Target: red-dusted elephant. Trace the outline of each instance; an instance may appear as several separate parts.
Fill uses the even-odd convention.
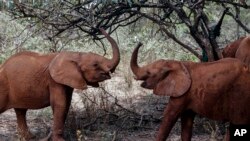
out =
[[[236,51],[237,51],[241,42],[245,37],[240,37],[240,38],[229,44],[223,49],[222,54],[223,58],[232,57],[230,58],[235,58]]]
[[[227,58],[212,62],[204,63],[187,62],[183,61],[167,60],[162,59],[141,67],[139,67],[137,63],[138,51],[141,44],[138,44],[133,53],[131,59],[131,68],[136,77],[137,80],[141,80],[144,82],[140,86],[148,89],[152,89],[154,94],[161,96],[170,96],[169,101],[164,111],[164,115],[157,137],[156,141],[165,141],[169,135],[169,133],[179,117],[181,118],[181,137],[183,141],[190,141],[192,136],[192,127],[195,114],[199,114],[208,118],[215,120],[228,121],[233,124],[250,124],[250,73],[249,66],[237,59],[231,58]]]
[[[245,63],[249,65],[250,65],[250,36],[245,36],[247,37],[242,37],[228,45],[224,48],[222,54],[224,59],[225,58],[230,57],[234,58],[238,58],[239,59]]]
[[[0,70],[0,114],[8,109],[14,108],[16,113],[19,134],[27,140],[34,137],[28,129],[26,121],[26,111],[29,109],[38,109],[51,106],[53,111],[53,123],[52,141],[64,141],[63,137],[64,125],[71,101],[72,93],[73,89],[87,89],[87,85],[98,87],[98,83],[110,78],[110,72],[113,72],[119,63],[120,57],[119,49],[115,40],[108,35],[102,28],[101,31],[112,45],[113,53],[113,59],[108,59],[104,57],[93,53],[73,52],[68,52],[52,53],[43,55],[32,52],[23,52],[12,56],[1,65]]]

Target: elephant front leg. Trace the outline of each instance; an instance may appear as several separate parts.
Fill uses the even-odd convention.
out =
[[[229,126],[226,130],[226,135],[225,133],[223,141],[230,141],[230,133]]]
[[[66,88],[62,87],[64,88],[55,88],[51,90],[51,105],[53,112],[53,120],[54,126],[53,124],[52,140],[55,141],[65,141],[63,138],[63,136],[64,126],[67,114],[70,106],[72,94],[72,92],[67,93],[67,92]]]
[[[165,141],[169,135],[170,132],[177,120],[180,114],[182,109],[181,107],[176,105],[175,103],[170,100],[165,110],[164,111],[164,116],[161,124],[159,129],[156,141]]]
[[[181,118],[181,135],[182,141],[191,141],[192,134],[193,120],[194,122],[195,113],[191,111],[186,111],[182,113]]]
[[[22,138],[26,139],[24,140],[29,140],[33,138],[35,138],[35,136],[29,131],[26,120],[26,115],[27,109],[19,109],[15,108],[15,112],[17,117],[18,131]]]

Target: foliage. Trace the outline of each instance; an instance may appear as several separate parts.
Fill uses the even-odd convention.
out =
[[[41,38],[41,36],[33,36],[33,31],[25,28],[26,24],[21,24],[17,22],[12,20],[8,15],[3,12],[0,12],[0,53],[1,51],[0,58],[0,62],[1,62],[10,56],[18,52],[26,50],[31,50],[39,52],[47,52],[49,48],[49,43]]]
[[[0,36],[1,62],[10,56],[16,53],[21,51],[28,50],[43,53],[53,51],[52,49],[56,48],[56,51],[66,50],[77,51],[94,52],[99,54],[108,55],[112,54],[109,44],[106,40],[102,40],[105,46],[102,46],[101,42],[95,42],[89,38],[82,38],[66,39],[57,38],[56,43],[48,40],[43,34],[39,35],[33,30],[27,26],[26,22],[12,20],[8,15],[3,12],[0,15]],[[128,63],[130,56],[131,52],[138,42],[139,41],[143,42],[144,46],[141,52],[143,61],[152,61],[156,59],[163,58],[169,59],[168,58],[180,60],[196,60],[194,56],[187,52],[181,49],[178,44],[176,44],[172,41],[164,36],[160,34],[151,34],[151,29],[152,23],[147,23],[149,24],[143,26],[143,28],[137,27],[132,29],[131,27],[126,27],[122,29],[117,30],[116,36],[112,36],[119,42],[119,44],[121,51],[127,54],[125,59]],[[13,26],[8,26],[11,24]]]
[[[146,0],[103,0],[71,1],[57,1],[43,4],[39,7],[35,6],[34,3],[24,2],[21,3],[15,0],[16,8],[12,12],[13,16],[17,18],[30,18],[32,19],[30,23],[33,26],[37,25],[39,31],[46,32],[46,35],[53,39],[54,37],[91,36],[95,39],[101,39],[96,35],[100,34],[98,28],[103,27],[101,28],[109,29],[110,34],[120,27],[130,26],[135,23],[148,23],[149,21],[154,23],[153,32],[159,33],[158,30],[164,32],[163,36],[167,36],[196,56],[199,56],[201,50],[208,57],[210,61],[213,60],[219,59],[217,51],[219,47],[216,37],[219,36],[220,32],[221,24],[225,15],[230,16],[230,22],[236,22],[241,29],[249,33],[249,23],[241,19],[241,13],[245,13],[249,8],[250,10],[249,2],[242,1],[206,0],[186,0],[188,1],[170,0],[165,1],[159,0],[150,1]],[[219,15],[224,15],[219,19],[214,17],[220,17]],[[198,52],[196,48],[200,48]],[[141,24],[136,25],[140,27]]]

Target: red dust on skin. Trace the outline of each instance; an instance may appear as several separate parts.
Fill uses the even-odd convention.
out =
[[[237,59],[230,58],[220,59],[222,60],[206,63],[199,63],[179,61],[169,60],[164,60],[156,61],[148,65],[140,67],[138,66],[137,61],[138,51],[141,44],[138,45],[132,54],[130,66],[137,79],[143,81],[142,86],[149,89],[153,89],[155,95],[170,96],[169,101],[164,111],[164,115],[157,137],[156,141],[165,141],[168,137],[171,130],[179,117],[181,118],[181,136],[182,140],[191,141],[193,121],[196,114],[198,114],[214,120],[227,121],[233,124],[250,124],[250,109],[249,111],[250,103],[250,94],[248,93],[250,90],[250,72],[248,66]],[[227,136],[226,140],[230,140],[229,136]],[[153,70],[159,70],[157,71],[151,71]]]
[[[111,78],[110,73],[114,72],[120,60],[120,56],[119,49],[116,42],[102,28],[100,30],[110,43],[113,51],[113,59],[108,59],[102,56],[92,53],[66,52],[55,53],[43,55],[32,52],[22,52],[14,55],[5,61],[5,63],[0,66],[0,114],[8,109],[14,108],[16,113],[19,134],[27,140],[34,137],[29,130],[26,121],[26,113],[28,109],[38,109],[51,106],[53,111],[53,126],[52,141],[64,141],[63,137],[64,125],[71,101],[73,89],[86,89],[88,84],[97,88],[100,82]]]
[[[223,58],[231,57],[233,58],[237,58],[243,62],[249,65],[250,68],[250,36],[245,36],[247,37],[242,37],[226,46],[223,50],[222,54],[223,56]]]
[[[223,58],[229,58],[227,57],[235,58],[236,51],[238,50],[240,44],[245,37],[242,37],[229,44],[224,48],[222,52]]]

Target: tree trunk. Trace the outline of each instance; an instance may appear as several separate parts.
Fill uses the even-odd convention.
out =
[[[213,48],[210,43],[208,43],[205,50],[206,50],[208,60],[207,61],[209,62],[219,60],[217,59],[216,58],[214,52],[212,48]]]

